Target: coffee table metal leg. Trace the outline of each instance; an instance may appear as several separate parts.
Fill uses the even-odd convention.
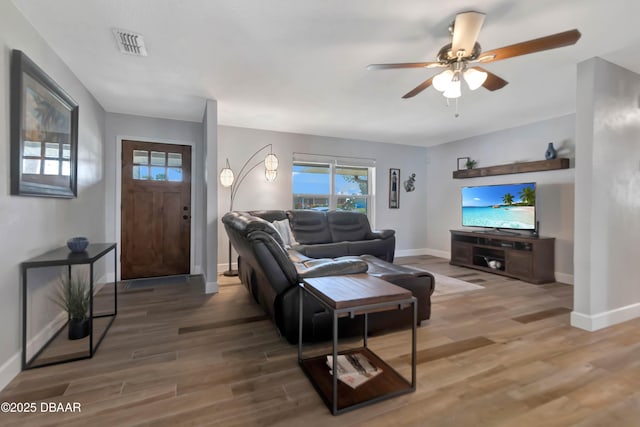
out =
[[[298,362],[301,363],[302,361],[302,347],[303,325],[303,293],[304,291],[302,285],[299,289],[299,321],[298,344]]]
[[[411,304],[412,306],[413,317],[412,334],[412,364],[411,362],[412,370],[412,374],[411,387],[415,392],[416,386],[416,355],[417,347],[416,343],[417,329],[417,301],[414,296],[414,298]]]
[[[338,365],[337,361],[338,353],[338,316],[335,310],[333,312],[333,375],[332,379],[333,385],[333,394],[332,411],[333,415],[337,415],[338,391],[337,383],[338,373],[337,369]]]
[[[364,316],[364,322],[363,341],[363,347],[366,348],[368,347],[368,313],[365,313]]]

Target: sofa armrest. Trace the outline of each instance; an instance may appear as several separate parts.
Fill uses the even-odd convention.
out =
[[[395,230],[387,229],[383,229],[385,230],[373,230],[367,235],[367,239],[387,239],[393,237],[395,234]]]
[[[354,274],[365,273],[368,269],[368,264],[364,261],[357,259],[343,259],[339,260],[327,259],[315,259],[301,263],[295,263],[296,269],[300,278],[306,278],[332,276]]]

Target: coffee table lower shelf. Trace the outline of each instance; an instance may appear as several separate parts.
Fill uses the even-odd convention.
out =
[[[415,391],[410,382],[401,375],[368,348],[362,347],[339,352],[339,354],[361,353],[371,361],[373,365],[383,370],[380,374],[354,389],[338,380],[338,396],[337,409],[340,413],[345,411],[355,409],[373,403]],[[300,360],[299,364],[327,406],[331,411],[333,406],[332,389],[332,376],[326,362],[327,355],[323,355]]]

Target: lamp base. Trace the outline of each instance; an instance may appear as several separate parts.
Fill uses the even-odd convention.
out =
[[[230,277],[234,277],[239,275],[238,272],[238,270],[228,270],[226,271],[222,272],[223,276]]]

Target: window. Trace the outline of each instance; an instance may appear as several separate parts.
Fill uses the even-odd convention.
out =
[[[175,182],[182,182],[182,154],[180,153],[140,150],[133,150],[133,179],[138,180],[166,181]]]
[[[308,155],[294,155],[292,183],[293,181],[293,209],[335,210],[352,211],[365,213],[371,218],[373,214],[373,182],[375,168],[372,160],[350,159],[329,159]],[[313,159],[318,161],[295,160],[300,157]]]

